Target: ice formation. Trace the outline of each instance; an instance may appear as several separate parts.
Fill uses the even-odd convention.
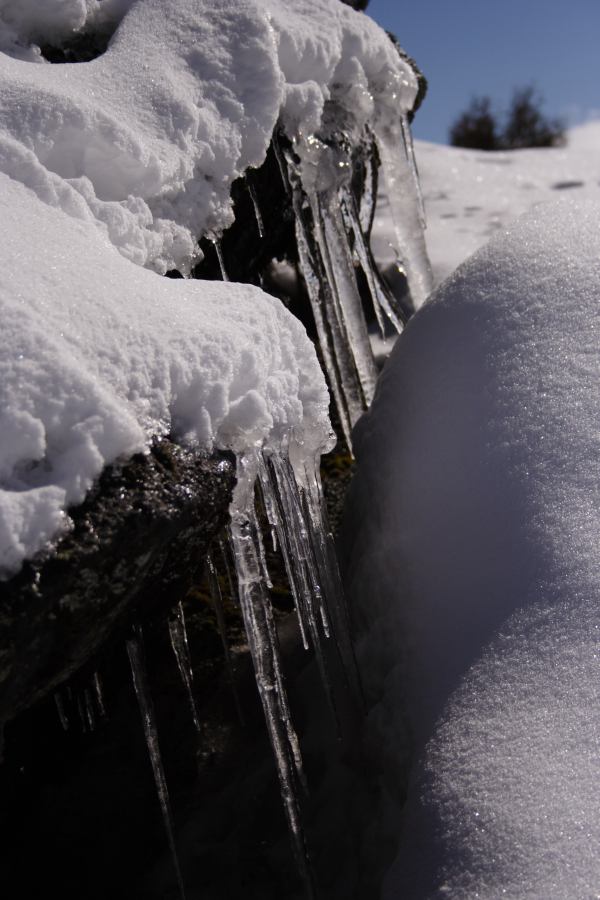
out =
[[[176,877],[180,900],[185,900],[185,891],[175,843],[174,825],[169,794],[158,738],[154,705],[150,691],[146,667],[143,637],[141,626],[135,625],[132,636],[127,640],[127,648],[135,691],[142,719],[143,728],[162,814]]]
[[[382,375],[374,404],[354,433],[359,469],[352,496],[347,578],[362,623],[359,653],[370,703],[369,735],[383,771],[387,837],[401,833],[399,805],[410,754],[415,760],[404,817],[400,853],[385,882],[384,897],[595,897],[600,877],[600,799],[599,556],[600,450],[598,433],[600,358],[600,258],[599,203],[564,201],[537,207],[462,265],[407,325]]]

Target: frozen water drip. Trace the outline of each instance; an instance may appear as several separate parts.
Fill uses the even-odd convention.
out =
[[[166,832],[181,900],[185,900],[185,891],[175,843],[173,819],[168,789],[159,746],[154,707],[148,682],[141,626],[137,625],[133,627],[133,636],[127,640],[126,644],[134,686],[142,719],[143,728]]]

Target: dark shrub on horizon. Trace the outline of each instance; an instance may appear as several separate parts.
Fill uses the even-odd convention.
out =
[[[548,119],[541,110],[543,99],[532,86],[515,89],[503,122],[493,110],[490,98],[486,96],[473,98],[467,110],[459,116],[450,129],[449,138],[451,145],[474,149],[489,150],[507,150],[537,147],[551,147],[564,145],[565,140],[564,123],[559,119]]]

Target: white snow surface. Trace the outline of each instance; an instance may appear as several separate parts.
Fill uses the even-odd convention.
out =
[[[497,152],[477,151],[415,141],[415,153],[419,171],[427,221],[426,242],[437,285],[442,282],[454,269],[512,221],[536,205],[568,194],[579,199],[600,197],[600,122],[594,121],[568,130],[566,147]],[[390,248],[395,242],[393,223],[387,198],[383,190],[379,198],[373,233],[372,244],[376,258],[384,269],[394,263],[394,255]]]
[[[249,167],[262,164],[276,123],[282,121],[290,137],[302,139],[318,127],[327,100],[334,100],[355,124],[402,114],[412,105],[416,89],[415,77],[375,22],[335,0],[127,0],[0,0],[0,235],[2,331],[0,338],[0,577],[6,577],[68,525],[65,508],[80,501],[104,466],[147,447],[152,436],[167,433],[209,449],[214,445],[242,451],[261,443],[276,447],[297,440],[306,454],[314,453],[329,441],[328,394],[314,351],[302,327],[276,302],[252,287],[163,280],[156,275],[174,267],[188,273],[198,253],[197,240],[202,233],[217,236],[232,220],[230,184]],[[47,65],[38,46],[103,29],[114,32],[105,53],[88,63]]]
[[[42,4],[29,0],[0,0],[0,61],[0,170],[28,184],[44,202],[61,208],[77,218],[90,218],[127,259],[162,272],[175,267],[187,272],[197,252],[196,237],[209,231],[217,235],[233,220],[229,188],[236,177],[263,162],[275,124],[281,119],[291,137],[310,133],[319,126],[326,100],[334,99],[360,125],[368,119],[396,115],[411,108],[416,91],[416,78],[383,31],[368,17],[335,0],[136,0],[51,0]],[[110,18],[120,20],[106,52],[90,63],[47,65],[27,41],[40,41],[101,27]]]
[[[373,406],[354,429],[358,468],[347,514],[346,579],[360,623],[359,657],[370,704],[368,739],[382,776],[382,830],[376,820],[367,838],[381,846],[401,836],[399,855],[386,876],[383,897],[588,898],[597,896],[600,877],[600,338],[600,201],[564,199],[532,209],[461,266],[409,322],[383,371]],[[402,826],[398,809],[411,755],[414,760]]]

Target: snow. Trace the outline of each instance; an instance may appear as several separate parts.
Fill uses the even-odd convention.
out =
[[[567,198],[536,207],[502,232],[457,270],[409,322],[383,371],[372,408],[360,421],[354,433],[358,470],[347,515],[346,580],[360,626],[359,658],[371,707],[367,738],[381,775],[383,831],[372,821],[368,838],[382,846],[402,834],[399,856],[385,878],[383,897],[596,897],[600,876],[600,757],[599,601],[600,597],[600,439],[598,430],[600,362],[600,201]],[[413,765],[402,826],[399,809],[412,757]]]
[[[3,0],[0,4],[0,134],[1,336],[0,577],[6,577],[68,525],[67,507],[80,502],[105,465],[147,448],[152,436],[168,433],[204,448],[229,447],[240,453],[258,444],[270,448],[296,443],[308,458],[329,442],[328,395],[313,348],[300,325],[276,302],[252,287],[162,280],[157,276],[174,267],[188,273],[199,253],[197,239],[202,233],[216,238],[232,220],[231,183],[249,167],[261,165],[278,121],[298,143],[319,125],[330,100],[360,127],[370,117],[398,116],[411,107],[416,90],[415,76],[378,25],[335,0],[298,0],[291,9],[279,0],[240,2],[189,0],[49,0],[44,4]],[[88,63],[49,65],[37,46],[100,30],[113,35],[105,53]]]
[[[128,263],[93,226],[40,202],[31,190],[1,174],[0,229],[0,301],[3,325],[0,347],[0,374],[2,411],[0,537],[2,570],[12,571],[54,534],[68,505],[80,502],[105,464],[146,448],[151,436],[172,432],[181,439],[209,448],[214,445],[240,450],[262,440],[276,444],[291,430],[313,451],[328,439],[328,395],[313,348],[300,324],[276,301],[251,286],[167,279]]]
[[[427,223],[426,242],[434,273],[436,285],[440,283],[461,263],[513,220],[541,202],[546,202],[567,193],[580,198],[597,196],[600,191],[600,123],[593,121],[567,131],[567,143],[565,147],[496,152],[477,151],[439,145],[415,140],[415,153],[421,181]],[[387,196],[383,190],[379,197],[372,242],[375,255],[383,269],[393,265],[395,259],[389,245],[394,243],[394,228]]]
[[[136,3],[101,3],[79,0],[63,3],[54,0],[46,9],[35,3],[3,3],[0,30],[7,53],[0,55],[0,77],[4,86],[0,103],[2,169],[32,187],[43,201],[67,210],[76,217],[90,217],[128,259],[161,272],[175,267],[187,272],[195,256],[197,236],[211,231],[217,236],[232,220],[230,190],[233,180],[251,166],[262,164],[274,127],[280,119],[291,136],[310,133],[320,124],[326,100],[334,99],[364,123],[369,115],[397,114],[411,107],[416,91],[416,77],[375,22],[334,0],[299,0],[290,10],[284,2],[202,2],[198,0],[142,0]],[[88,64],[35,65],[20,58],[25,40],[40,33],[99,27],[97,17],[111,14],[121,20],[106,52]],[[386,92],[393,82],[399,91],[392,111]],[[358,93],[369,98],[359,111]]]

